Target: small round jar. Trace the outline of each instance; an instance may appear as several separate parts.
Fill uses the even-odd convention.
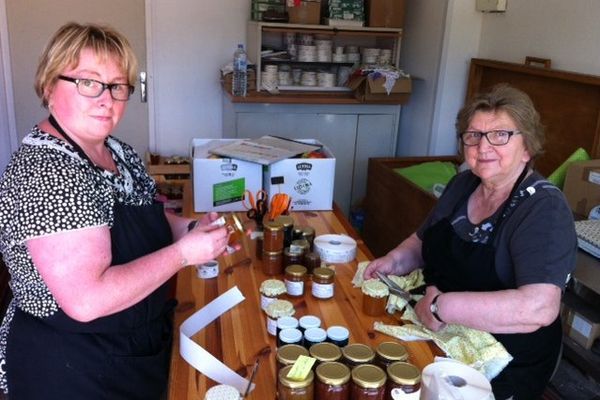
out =
[[[385,284],[377,279],[370,279],[363,282],[361,289],[363,294],[363,300],[362,309],[365,314],[371,316],[379,316],[384,314],[388,296],[389,294],[389,289]]]
[[[279,252],[283,250],[284,246],[284,227],[280,224],[273,221],[270,221],[264,224],[263,233],[263,250],[266,252]]]
[[[303,228],[302,237],[304,239],[309,243],[309,250],[313,250],[313,244],[315,236],[315,229],[311,227],[308,226]]]
[[[385,370],[391,364],[398,361],[406,361],[408,358],[408,354],[405,347],[401,343],[391,342],[383,342],[378,345],[376,349],[376,360],[375,364]]]
[[[304,331],[304,345],[308,350],[312,346],[319,343],[325,342],[327,336],[325,330],[321,328],[309,328]]]
[[[285,316],[277,319],[277,335],[279,335],[280,331],[284,329],[289,329],[293,328],[298,329],[299,327],[299,323],[298,319],[295,318],[290,316]]]
[[[303,332],[308,329],[313,328],[317,328],[321,327],[321,320],[317,316],[311,315],[306,315],[299,318],[299,326],[300,328]]]
[[[319,400],[350,400],[350,386],[351,370],[345,365],[338,362],[326,362],[318,365],[315,371],[316,378],[315,383],[315,398]]]
[[[285,268],[285,279],[284,279],[288,296],[299,297],[304,295],[305,281],[306,274],[307,270],[304,266],[296,264],[289,266]]]
[[[293,365],[289,365],[282,368],[278,373],[277,396],[278,400],[314,400],[314,374],[311,370],[304,380],[300,381],[293,380],[287,377],[287,376]]]
[[[292,316],[295,312],[294,308],[292,303],[286,300],[279,300],[279,299],[270,303],[267,307],[265,311],[267,315],[267,330],[270,335],[276,336],[277,332],[277,320],[281,317],[288,316]]]
[[[369,400],[373,399],[380,400],[385,400],[386,382],[387,377],[386,374],[381,368],[371,364],[364,364],[358,366],[353,369],[351,374],[352,378],[350,399],[357,400]]]
[[[298,225],[294,226],[292,237],[292,240],[303,239],[303,232],[304,226],[296,226]]]
[[[309,242],[305,239],[296,239],[298,240],[293,240],[290,245],[290,247],[293,251],[300,252],[304,255],[310,252],[310,246]]]
[[[323,342],[312,345],[309,349],[310,357],[317,359],[316,364],[327,362],[331,362],[338,361],[342,358],[342,353],[340,348],[332,343],[326,342]]]
[[[240,394],[237,389],[229,385],[221,384],[212,387],[206,391],[205,395],[204,400],[239,400],[242,398]]]
[[[279,331],[277,339],[277,347],[280,347],[284,345],[294,344],[301,345],[303,344],[303,337],[302,333],[299,329],[293,328],[287,328]]]
[[[358,366],[358,365],[371,363],[375,357],[375,353],[372,348],[364,344],[357,343],[353,343],[346,346],[342,348],[342,356],[343,362],[351,368]]]
[[[304,262],[304,266],[308,269],[307,274],[312,274],[314,270],[315,269],[321,267],[321,260],[320,256],[317,252],[311,251],[312,252],[305,253],[303,257]]]
[[[211,279],[217,277],[219,273],[219,263],[215,260],[211,260],[196,266],[197,270],[197,276],[202,279]]]
[[[263,251],[262,262],[262,270],[264,274],[269,276],[278,275],[282,274],[283,270],[283,258],[282,251],[276,252],[271,252]]]
[[[276,300],[282,295],[286,293],[286,287],[283,281],[275,279],[267,279],[261,283],[260,289],[261,297],[261,307],[263,311],[266,310],[267,306],[271,303]]]
[[[409,363],[400,361],[390,364],[387,369],[388,378],[386,392],[386,400],[393,400],[392,391],[396,391],[400,390],[402,394],[420,393],[421,383],[421,373],[417,367]]]
[[[289,365],[293,365],[297,359],[300,355],[309,356],[309,353],[307,349],[299,345],[285,345],[278,348],[276,353],[277,369],[278,371],[282,368]]]
[[[290,246],[292,240],[294,225],[294,221],[292,216],[288,215],[281,215],[275,218],[274,222],[282,225],[284,233],[284,247]]]
[[[304,255],[300,252],[298,252],[292,251],[290,247],[286,247],[283,251],[283,267],[286,268],[289,266],[294,264],[303,265],[304,259]]]
[[[340,326],[332,326],[327,329],[327,333],[328,341],[337,346],[342,348],[348,345],[349,341],[349,331],[346,327]]]
[[[335,284],[334,283],[335,272],[333,269],[325,267],[321,268],[322,267],[314,269],[312,277],[312,286],[311,290],[313,297],[321,299],[328,299],[333,297],[334,295]]]

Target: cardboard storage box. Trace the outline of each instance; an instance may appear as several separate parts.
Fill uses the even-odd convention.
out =
[[[235,141],[235,139],[193,139],[191,144],[192,160],[192,178],[194,198],[194,212],[221,211],[244,211],[245,209],[242,203],[243,194],[246,189],[254,193],[262,188],[262,165],[250,162],[227,158],[218,158],[209,154],[208,150]]]
[[[404,24],[405,8],[405,0],[367,0],[367,4],[366,8],[369,28],[370,27],[402,28]]]
[[[600,335],[600,313],[575,295],[567,291],[563,297],[563,301],[561,309],[561,315],[564,332],[571,338],[586,349],[590,350],[594,342]]]
[[[322,148],[327,158],[291,158],[279,161],[264,167],[263,174],[263,186],[271,198],[274,193],[287,193],[291,198],[290,211],[315,210],[331,210],[333,206],[333,196],[335,176],[335,157],[327,147]],[[321,144],[315,140],[299,140],[306,143]]]
[[[302,1],[299,6],[290,7],[288,6],[287,10],[289,18],[289,23],[300,24],[320,24],[321,6],[321,1]]]
[[[225,91],[228,93],[232,93],[232,88],[233,72],[231,72],[221,76],[221,81]],[[256,74],[254,69],[248,69],[247,80],[247,91],[256,91]]]
[[[348,85],[354,92],[356,98],[362,101],[372,101],[387,102],[395,104],[402,104],[408,101],[412,87],[411,78],[402,78],[397,80],[389,94],[387,92],[384,86],[386,78],[382,77],[375,79],[368,78],[367,76],[356,76],[350,78]]]
[[[600,159],[581,162],[576,162],[570,165],[567,171],[563,191],[566,197],[571,210],[582,217],[587,218],[589,213],[592,208],[600,204]]]

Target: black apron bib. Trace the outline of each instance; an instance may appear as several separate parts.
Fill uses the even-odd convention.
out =
[[[424,273],[425,280],[428,285],[435,285],[443,292],[478,291],[493,291],[509,289],[496,274],[494,238],[502,222],[519,204],[519,198],[515,194],[517,188],[526,175],[527,167],[517,181],[491,233],[486,244],[465,241],[455,232],[447,216],[426,230],[423,238],[422,255],[425,262]],[[491,382],[496,399],[501,400],[514,395],[514,399],[532,400],[540,397],[552,373],[557,360],[562,338],[562,332],[559,317],[553,323],[534,332],[521,334],[492,334],[501,343],[515,359]],[[473,186],[457,203],[451,215],[466,201],[479,182],[475,182]]]
[[[176,301],[169,298],[169,285],[165,283],[142,301],[120,312],[85,323],[73,320],[61,310],[47,318],[37,318],[17,308],[10,329],[7,348],[7,375],[10,400],[49,399],[138,399],[143,400],[160,399],[167,387],[169,362],[173,331],[172,326],[172,314]],[[112,264],[116,265],[128,262],[166,246],[172,242],[171,232],[161,204],[138,206],[129,206],[116,203],[114,210],[114,223],[111,229]]]

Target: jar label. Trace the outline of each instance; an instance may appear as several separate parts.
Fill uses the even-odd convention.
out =
[[[286,289],[288,294],[294,296],[301,296],[304,292],[304,282],[302,281],[297,281],[299,282],[293,281],[285,280]]]
[[[217,277],[219,273],[219,267],[218,263],[213,263],[207,262],[207,263],[197,266],[197,274],[199,278],[204,279],[209,279]]]
[[[277,300],[277,299],[273,297],[269,297],[262,294],[261,295],[261,308],[264,310],[266,310],[267,306],[274,301]]]
[[[333,283],[327,284],[321,284],[314,282],[312,284],[312,295],[315,297],[323,299],[329,298],[333,297],[334,293],[334,285]]]
[[[267,317],[267,330],[270,335],[275,336],[277,335],[277,320],[269,317]]]

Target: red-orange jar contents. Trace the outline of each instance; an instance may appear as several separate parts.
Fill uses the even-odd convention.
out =
[[[263,251],[268,252],[278,252],[283,250],[284,246],[284,229],[283,225],[275,222],[270,221],[264,224],[263,233]]]
[[[387,375],[381,368],[371,364],[363,364],[352,369],[352,376],[351,393],[350,398],[353,400],[385,400],[386,384]]]
[[[263,251],[262,262],[262,270],[264,274],[272,276],[281,274],[283,271],[283,256],[281,251],[277,252],[271,252]]]
[[[350,384],[351,370],[345,365],[338,362],[325,362],[318,365],[315,372],[317,378],[315,382],[315,399],[320,400],[350,400]]]
[[[391,393],[393,389],[397,388],[401,390],[406,394],[419,392],[421,387],[421,373],[417,367],[409,363],[399,361],[389,365],[387,368],[387,372],[388,378],[386,390],[386,400],[393,400]]]
[[[291,365],[281,368],[278,374],[277,395],[278,400],[314,400],[314,375],[313,371],[310,371],[306,378],[300,381],[289,379],[287,375],[293,366]]]

